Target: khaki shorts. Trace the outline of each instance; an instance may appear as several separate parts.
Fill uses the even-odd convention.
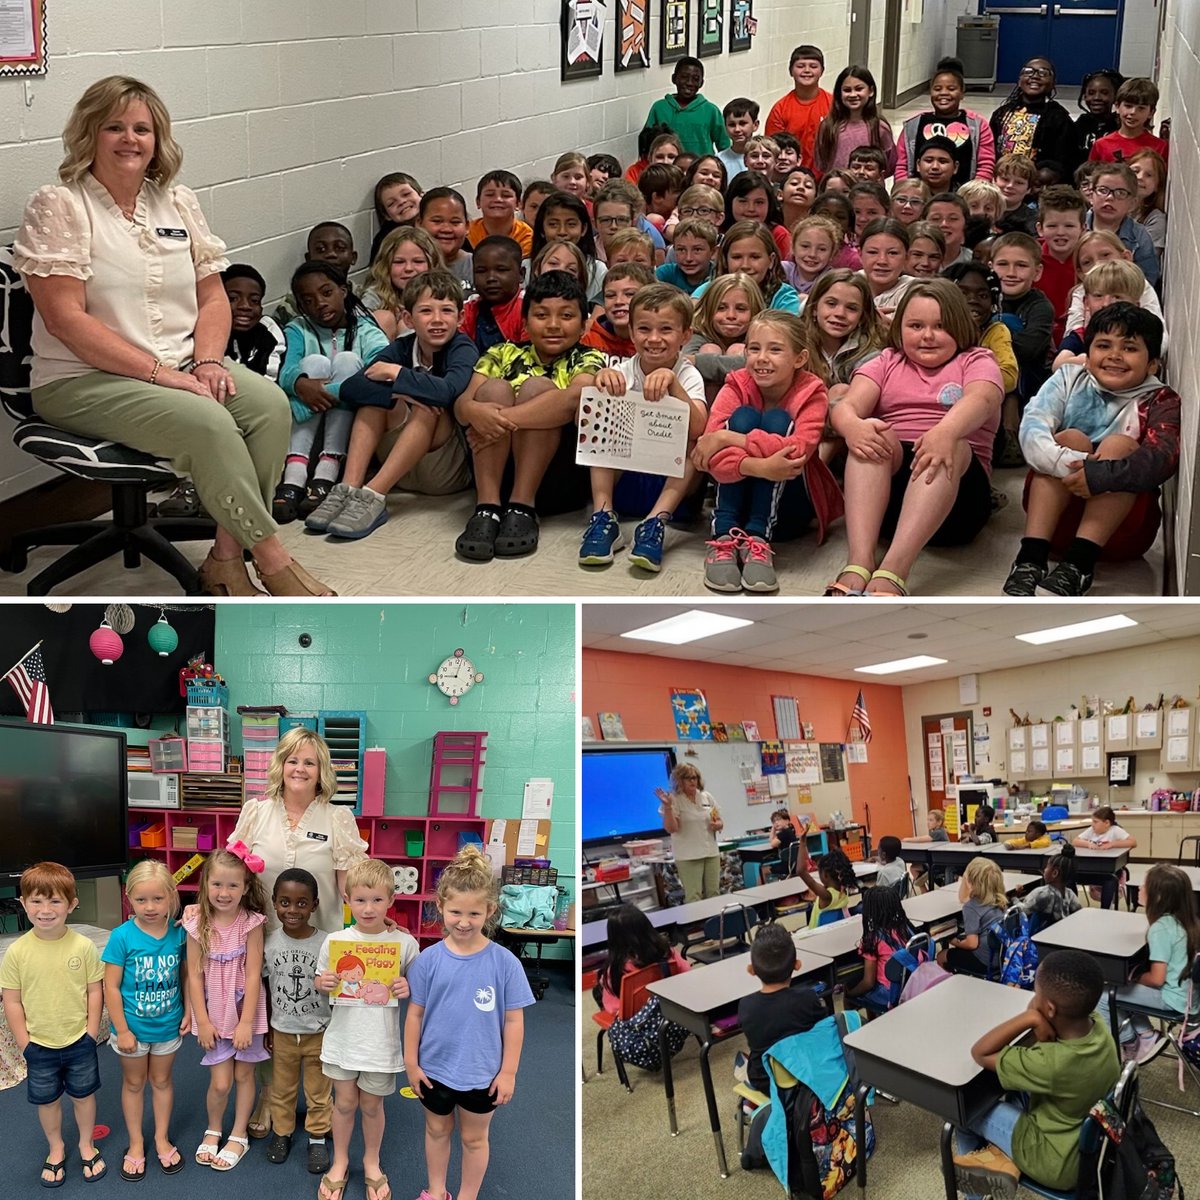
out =
[[[360,1090],[379,1097],[386,1097],[396,1093],[398,1074],[389,1072],[356,1071],[342,1068],[322,1061],[322,1072],[327,1078],[337,1081],[355,1081]]]
[[[426,495],[443,495],[465,490],[471,483],[465,439],[456,427],[441,447],[429,451],[396,485],[397,489]],[[376,451],[377,458],[383,462],[390,453],[407,422],[386,429]]]

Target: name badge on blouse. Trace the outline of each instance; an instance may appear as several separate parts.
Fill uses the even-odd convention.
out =
[[[309,831],[305,836],[309,839],[325,842],[329,840],[328,836],[322,833]]]
[[[154,230],[157,236],[179,240],[188,240],[188,231],[184,228],[158,227]]]

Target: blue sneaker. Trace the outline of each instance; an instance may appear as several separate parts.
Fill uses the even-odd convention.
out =
[[[616,550],[623,548],[624,542],[620,527],[613,513],[606,510],[600,510],[593,513],[582,539],[578,561],[581,566],[594,566],[611,564]]]
[[[629,559],[632,564],[652,572],[660,572],[664,546],[665,522],[656,515],[648,518],[636,527],[633,548]]]

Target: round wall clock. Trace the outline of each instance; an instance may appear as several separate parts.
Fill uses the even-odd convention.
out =
[[[429,683],[436,685],[443,694],[447,696],[451,705],[456,705],[460,697],[466,694],[475,684],[483,681],[484,675],[476,670],[474,664],[466,657],[462,648],[458,648],[440,664],[436,672],[428,676]]]

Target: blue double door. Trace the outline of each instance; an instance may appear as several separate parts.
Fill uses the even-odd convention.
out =
[[[1099,68],[1118,66],[1123,0],[1061,0],[1057,3],[1035,3],[1031,0],[1000,0],[985,4],[984,13],[1000,17],[998,78],[1001,83],[1015,83],[1023,64],[1033,57],[1046,57],[1055,64],[1059,85],[1079,85],[1084,75]]]

